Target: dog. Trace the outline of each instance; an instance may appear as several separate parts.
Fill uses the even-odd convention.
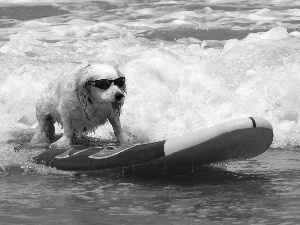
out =
[[[120,118],[121,108],[124,102],[126,90],[125,77],[121,74],[119,70],[112,66],[107,64],[94,63],[78,67],[73,74],[65,74],[53,80],[37,102],[36,105],[36,116],[39,123],[31,140],[31,144],[44,143],[54,139],[55,131],[54,123],[62,124],[63,130],[63,136],[55,142],[50,145],[50,148],[65,148],[70,146],[74,140],[81,139],[83,132],[92,132],[99,126],[105,124],[108,120],[112,126],[118,143],[122,144],[127,142],[126,136],[121,127]]]

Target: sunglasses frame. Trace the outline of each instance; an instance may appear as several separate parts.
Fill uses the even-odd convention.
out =
[[[114,80],[102,79],[101,79],[93,81],[88,81],[87,84],[90,85],[94,86],[100,89],[106,90],[110,87],[112,83],[120,88],[123,86],[124,86],[125,82],[125,77],[120,77]],[[120,83],[121,81],[121,85]]]

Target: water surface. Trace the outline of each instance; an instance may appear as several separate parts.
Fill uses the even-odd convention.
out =
[[[191,1],[43,1],[43,5],[35,0],[12,3],[2,0],[0,4],[0,172],[0,216],[2,224],[204,224],[299,224],[299,208],[299,146],[300,142],[299,123],[299,91],[300,47],[299,36],[300,6],[298,1]],[[50,81],[63,73],[71,73],[74,67],[85,62],[106,62],[118,66],[127,79],[127,94],[121,118],[126,133],[141,143],[161,140],[198,130],[241,117],[257,116],[269,120],[273,126],[275,137],[271,148],[261,155],[250,160],[194,169],[179,167],[172,171],[164,170],[151,174],[135,172],[130,174],[121,169],[101,171],[97,174],[79,175],[33,164],[26,154],[14,153],[14,145],[29,141],[37,124],[35,116],[35,102]],[[106,141],[114,138],[110,125],[104,125],[88,136],[99,137]]]

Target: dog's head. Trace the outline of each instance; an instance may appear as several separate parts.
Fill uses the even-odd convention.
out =
[[[81,69],[78,73],[76,81],[76,93],[81,103],[82,103],[85,107],[88,101],[91,103],[110,102],[115,110],[119,111],[123,104],[126,91],[125,76],[121,74],[119,70],[112,66],[107,64],[91,64]]]

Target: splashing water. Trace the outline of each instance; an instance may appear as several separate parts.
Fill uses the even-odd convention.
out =
[[[201,26],[212,27],[221,23],[220,18],[225,14],[219,10],[207,7],[193,11],[178,10],[176,4],[171,7],[172,14],[164,15],[166,7],[158,4],[156,8],[144,6],[133,12],[134,8],[127,7],[123,13],[124,18],[120,20],[119,1],[115,6],[106,4],[101,12],[96,13],[92,7],[86,11],[61,5],[58,14],[63,14],[65,9],[72,13],[68,16],[55,16],[47,18],[18,21],[12,18],[5,21],[15,23],[17,26],[4,26],[0,38],[0,126],[1,153],[13,154],[12,147],[5,142],[14,138],[11,134],[20,130],[30,136],[37,123],[35,116],[35,103],[41,93],[51,80],[64,73],[70,74],[76,65],[86,62],[107,62],[118,66],[127,79],[127,94],[121,117],[125,132],[136,137],[137,142],[151,142],[169,138],[205,128],[228,120],[250,116],[257,116],[269,120],[274,127],[275,139],[273,146],[298,145],[300,140],[299,107],[299,61],[300,55],[299,32],[295,31],[288,32],[285,27],[274,27],[262,32],[253,32],[243,38],[222,40],[223,48],[217,38],[204,41],[195,38],[201,36],[202,30],[197,31]],[[250,9],[247,17],[238,10],[233,20],[241,24],[241,18],[251,22],[255,29],[266,25],[265,21],[277,21],[287,14],[292,15],[294,20],[300,17],[299,10],[282,10],[280,16],[271,10]],[[98,128],[92,136],[108,139],[115,138],[109,124]],[[167,41],[171,31],[178,36],[181,29],[192,32],[177,40]],[[165,26],[169,29],[163,39],[157,39]],[[228,24],[232,23],[231,16],[227,16]],[[203,23],[204,14],[208,22]],[[184,6],[178,0],[179,8]],[[187,9],[191,4],[184,4]],[[153,13],[156,17],[148,16]]]
[[[171,0],[124,0],[103,1],[75,0],[0,0],[0,140],[1,222],[7,224],[134,224],[187,224],[299,224],[299,134],[299,90],[300,44],[299,40],[300,2],[295,0]],[[122,126],[128,134],[136,137],[135,142],[151,142],[173,137],[241,117],[256,116],[269,120],[273,124],[275,139],[272,148],[256,158],[207,168],[197,173],[197,165],[189,165],[185,168],[174,165],[174,172],[165,168],[157,174],[163,180],[157,180],[149,173],[150,179],[146,179],[142,170],[140,176],[135,176],[139,171],[135,168],[127,172],[133,174],[126,176],[126,170],[118,168],[114,171],[102,170],[96,175],[75,176],[71,173],[31,163],[30,156],[35,154],[34,150],[15,152],[13,147],[29,142],[37,124],[35,116],[35,103],[46,86],[54,79],[62,74],[70,74],[76,66],[88,62],[105,62],[117,65],[127,80],[127,94],[121,117]],[[108,123],[89,135],[109,141],[114,138],[112,129]],[[57,132],[62,132],[61,127],[56,127]]]

